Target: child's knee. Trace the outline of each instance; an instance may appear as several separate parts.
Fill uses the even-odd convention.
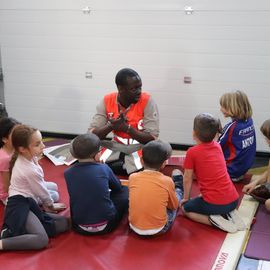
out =
[[[184,205],[182,205],[181,208],[183,214],[186,215],[186,211],[185,210]]]
[[[42,249],[47,247],[49,242],[49,238],[48,238],[47,234],[41,234],[43,235],[39,235],[35,244],[34,245],[33,249]]]

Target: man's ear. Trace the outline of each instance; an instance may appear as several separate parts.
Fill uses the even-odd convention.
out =
[[[123,92],[123,87],[121,85],[117,85],[118,92],[121,93]]]

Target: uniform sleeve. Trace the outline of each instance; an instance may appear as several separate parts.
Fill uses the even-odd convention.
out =
[[[176,210],[178,208],[179,202],[176,196],[176,194],[174,184],[172,180],[169,183],[169,189],[168,187],[169,197],[168,204],[167,208],[174,210]]]
[[[157,105],[153,99],[154,98],[150,97],[146,106],[144,110],[144,116],[143,121],[144,127],[144,131],[149,133],[154,136],[157,137],[159,136],[159,114]]]
[[[107,118],[105,106],[103,98],[99,103],[96,108],[96,113],[93,117],[88,130],[90,131],[94,128],[98,128],[103,126],[106,125],[107,121],[108,121]]]

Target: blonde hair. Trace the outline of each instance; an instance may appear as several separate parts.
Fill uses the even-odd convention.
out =
[[[252,108],[248,99],[247,95],[243,92],[239,90],[238,90],[234,92],[229,92],[222,95],[220,99],[220,105],[228,112],[229,116],[238,119],[242,120],[246,120],[251,117],[252,117]]]
[[[261,125],[260,129],[262,133],[266,138],[270,140],[270,119],[267,120],[266,119],[262,125]]]

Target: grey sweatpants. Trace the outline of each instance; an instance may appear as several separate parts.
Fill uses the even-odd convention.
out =
[[[32,211],[29,211],[26,222],[25,227],[27,234],[2,239],[3,250],[35,250],[45,248],[48,244],[49,239],[45,230],[42,224],[37,217]],[[56,214],[47,213],[54,219],[57,234],[67,231],[69,229],[68,220],[67,218]]]

